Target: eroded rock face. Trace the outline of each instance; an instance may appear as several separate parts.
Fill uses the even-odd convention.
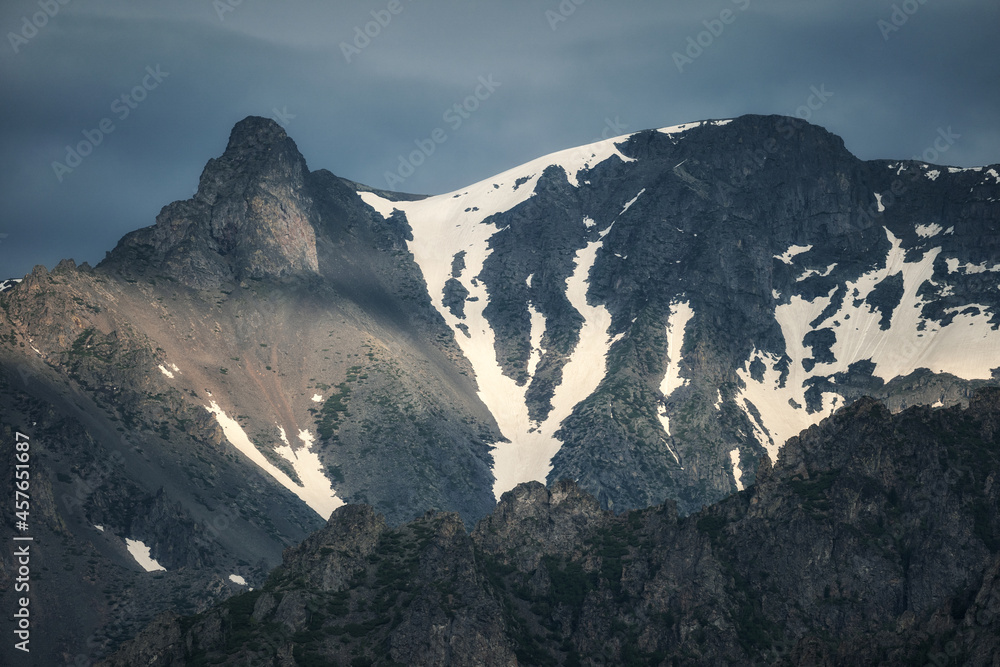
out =
[[[149,665],[171,665],[200,660],[233,665],[291,655],[298,661],[371,661],[375,664],[452,665],[574,664],[581,665],[659,664],[904,665],[954,660],[969,665],[995,665],[1000,627],[1000,447],[995,436],[1000,419],[1000,389],[977,392],[967,410],[916,408],[894,415],[872,398],[856,402],[789,442],[776,464],[762,463],[755,487],[681,520],[673,503],[619,515],[606,511],[572,482],[524,484],[505,494],[495,510],[468,535],[456,514],[430,514],[392,530],[370,508],[347,506],[334,513],[326,527],[292,550],[261,591],[237,597],[197,619],[162,619],[105,664],[125,665],[136,656],[149,657]]]
[[[106,260],[106,266],[118,268],[128,273],[155,268],[183,283],[199,288],[214,287],[229,281],[319,273],[313,201],[306,186],[307,166],[295,144],[278,124],[269,119],[250,117],[234,126],[225,154],[208,162],[200,179],[198,191],[192,199],[171,203],[160,212],[154,226],[128,234]],[[134,261],[141,258],[151,263],[152,267]]]

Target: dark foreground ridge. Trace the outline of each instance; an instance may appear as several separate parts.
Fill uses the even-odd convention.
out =
[[[763,458],[754,486],[696,514],[680,518],[673,503],[618,515],[604,510],[572,482],[520,484],[469,534],[455,513],[431,513],[395,529],[365,504],[337,509],[326,526],[284,553],[283,565],[273,571],[262,589],[239,595],[196,616],[164,615],[103,665],[602,665],[745,664],[830,665],[993,664],[1000,653],[1000,473],[1000,388],[976,392],[967,409],[914,407],[895,415],[875,399],[863,398],[786,443],[775,466]]]

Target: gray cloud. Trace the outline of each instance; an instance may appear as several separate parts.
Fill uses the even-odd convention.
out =
[[[833,93],[809,118],[843,137],[848,148],[861,158],[909,158],[931,145],[940,126],[962,135],[940,161],[961,166],[1000,162],[1000,72],[993,44],[1000,8],[993,0],[907,0],[913,13],[885,39],[878,21],[890,21],[898,1],[855,2],[766,0],[659,2],[595,0],[560,1],[479,2],[400,0],[401,9],[348,61],[341,46],[387,9],[390,0],[343,3],[300,0],[244,0],[220,17],[211,0],[181,0],[170,4],[121,0],[73,0],[15,51],[9,36],[40,10],[38,0],[15,0],[0,7],[2,100],[0,195],[5,204],[0,233],[0,277],[24,275],[36,262],[51,266],[64,256],[96,263],[124,232],[151,224],[162,205],[191,194],[206,160],[221,153],[233,123],[249,114],[278,116],[313,168],[325,168],[351,179],[384,187],[386,173],[438,126],[449,136],[398,189],[431,193],[451,190],[551,151],[593,141],[611,124],[629,131],[746,113],[796,113],[818,86]],[[107,117],[115,129],[60,182],[50,166]],[[444,112],[474,93],[480,77],[490,76],[501,85],[454,129],[445,119]],[[158,65],[169,74],[121,119],[111,106]],[[712,27],[725,9],[732,19],[680,72],[673,56]]]

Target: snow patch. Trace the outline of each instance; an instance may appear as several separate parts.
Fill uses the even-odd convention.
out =
[[[317,402],[318,403],[323,401],[323,399],[322,395],[318,394],[314,394],[311,399],[313,402]]]
[[[930,238],[940,233],[944,228],[936,223],[931,223],[926,225],[920,224],[916,225],[915,231],[918,236],[925,238]]]
[[[778,259],[788,265],[793,263],[792,259],[797,255],[807,252],[812,249],[812,245],[803,246],[791,245],[782,255],[774,255],[773,258]]]
[[[625,213],[637,200],[645,191],[644,187],[639,193],[628,202],[624,206],[620,213],[619,212],[619,217]]]
[[[814,269],[808,269],[803,274],[796,278],[796,282],[800,282],[814,276],[823,277],[829,276],[830,274],[837,265],[837,263],[833,263],[826,268],[824,272]]]
[[[1000,184],[1000,174],[995,169],[991,168],[986,171],[986,174],[994,178],[996,184]]]
[[[247,585],[245,580],[242,576],[234,574],[230,574],[228,578],[231,581],[239,585],[243,586]]]
[[[360,191],[356,193],[364,202],[373,208],[387,220],[396,208],[395,203],[372,192]]]
[[[527,372],[529,377],[534,378],[535,372],[542,356],[543,352],[541,345],[546,326],[546,321],[543,315],[534,306],[534,304],[529,304],[530,326],[529,337],[531,349],[528,364]]]
[[[163,365],[161,364],[162,365],[158,365],[159,370],[166,376],[171,379],[175,378],[174,377],[174,374]]]
[[[939,177],[941,172],[938,170],[930,170],[924,175],[930,180],[935,181]]]
[[[773,461],[786,439],[830,414],[845,401],[836,391],[825,391],[820,395],[819,410],[809,414],[805,408],[805,384],[811,377],[829,377],[847,370],[851,363],[869,359],[875,366],[873,374],[886,382],[922,367],[937,373],[949,373],[968,380],[990,378],[990,369],[1000,366],[1000,335],[990,327],[991,310],[980,304],[963,304],[944,311],[954,317],[947,327],[921,316],[925,300],[917,293],[924,283],[933,280],[934,263],[942,248],[931,248],[916,260],[907,262],[902,242],[885,228],[890,246],[883,265],[844,284],[847,294],[838,310],[820,321],[816,321],[830,303],[836,289],[810,301],[796,295],[776,307],[775,316],[785,340],[786,366],[779,355],[755,349],[737,373],[746,387],[739,392],[737,404],[743,407],[757,438]],[[885,330],[881,328],[883,315],[864,301],[885,278],[901,276],[904,290]],[[812,364],[808,373],[802,364],[813,357],[811,348],[804,346],[804,338],[811,330],[831,328],[837,336],[830,349],[834,361]],[[949,272],[977,273],[1000,270],[1000,266],[962,264],[955,258],[946,260]],[[764,367],[762,380],[754,380],[749,370],[757,361]],[[781,370],[788,372],[782,385]],[[754,415],[754,410],[760,412],[760,421]]]
[[[734,479],[738,491],[744,491],[744,486],[741,480],[742,476],[742,472],[740,466],[740,462],[739,449],[737,448],[730,451],[729,455],[732,463]]]
[[[945,262],[948,269],[948,273],[952,274],[960,271],[965,274],[975,274],[989,272],[996,272],[1000,271],[1000,263],[991,267],[987,267],[986,262],[976,265],[969,263],[965,264],[961,264],[957,258],[946,258]]]
[[[105,530],[103,526],[104,525],[96,525],[96,523],[93,527],[100,532],[104,532]]]
[[[873,193],[877,201],[877,208],[878,212],[885,212],[885,207],[882,202],[882,198],[880,193]]]
[[[606,233],[577,252],[574,272],[567,280],[567,298],[585,319],[576,349],[563,369],[563,378],[551,401],[553,409],[542,425],[530,420],[525,399],[526,388],[504,375],[496,359],[495,334],[483,314],[490,301],[484,282],[472,279],[479,274],[492,251],[488,245],[492,236],[499,232],[494,225],[480,224],[489,216],[509,210],[531,198],[538,177],[549,164],[561,165],[574,186],[579,172],[612,157],[631,162],[615,146],[625,138],[616,138],[546,156],[455,192],[415,201],[393,203],[406,214],[414,237],[407,244],[420,269],[434,305],[449,326],[459,332],[458,325],[465,325],[468,335],[455,335],[463,353],[473,366],[479,389],[478,396],[491,411],[507,442],[498,442],[493,452],[496,497],[523,481],[544,481],[551,468],[551,459],[562,444],[553,434],[575,405],[592,393],[604,375],[605,365],[594,361],[605,357],[611,343],[608,333],[611,316],[603,306],[590,306],[586,298],[590,270]],[[452,257],[464,250],[466,269],[457,279],[469,293],[464,319],[457,319],[443,303],[444,285],[451,277]],[[545,331],[536,315],[531,330],[540,350],[539,331]],[[512,185],[521,177],[528,178],[515,190]]]
[[[658,129],[659,132],[669,135],[678,134],[704,125],[707,121],[700,121],[696,122],[686,123]],[[717,121],[713,124],[720,125],[728,124],[732,120],[725,120],[723,121]]]
[[[145,545],[142,541],[126,538],[125,541],[129,552],[135,560],[146,572],[160,571],[164,571],[167,569],[161,565],[154,559],[150,556],[150,548]]]
[[[802,385],[808,377],[799,360],[803,358],[800,350],[796,351],[789,349],[788,354],[792,359],[788,369],[788,377],[782,387],[781,381],[780,356],[755,350],[749,360],[736,372],[745,385],[740,391],[738,405],[742,406],[754,430],[756,439],[766,450],[771,461],[776,462],[779,449],[788,438],[799,433],[802,429],[824,417],[832,411],[829,407],[819,415],[807,415],[805,408],[805,389]],[[810,318],[796,324],[803,327],[823,310],[821,306],[814,310],[809,307],[821,305],[808,303],[796,296],[789,305],[792,311]],[[764,372],[761,381],[754,380],[749,370],[755,361],[764,364]],[[786,333],[786,344],[790,349],[794,345],[790,340],[797,341],[801,348],[801,337],[791,338]],[[825,308],[827,298],[823,297],[816,300]],[[759,421],[748,403],[760,414]],[[823,406],[827,407],[827,395],[824,395]],[[787,322],[781,322],[783,330]]]
[[[289,445],[283,428],[279,427],[284,446],[275,448],[275,452],[291,463],[302,484],[297,484],[285,473],[269,462],[250,440],[239,423],[228,417],[214,400],[205,409],[214,415],[229,442],[254,463],[270,475],[283,486],[297,496],[325,520],[344,502],[337,496],[325,474],[317,452],[311,450],[312,441],[302,436],[309,431],[300,431],[299,436],[306,445],[295,451]]]
[[[688,383],[687,379],[681,377],[680,370],[681,351],[683,347],[686,326],[694,315],[689,302],[677,302],[671,304],[666,328],[667,344],[667,368],[663,379],[660,385],[660,391],[665,397],[670,395],[674,390]]]
[[[675,461],[680,467],[680,461],[678,456],[670,445],[666,440],[661,438],[662,441],[666,446],[668,450],[672,455],[675,459]],[[682,471],[684,466],[681,466]]]
[[[670,306],[666,328],[667,358],[667,366],[659,388],[665,400],[678,388],[688,383],[688,380],[680,375],[680,368],[681,352],[683,348],[686,326],[694,314],[689,302],[674,302]],[[667,407],[662,403],[658,406],[657,415],[667,435],[671,436]]]

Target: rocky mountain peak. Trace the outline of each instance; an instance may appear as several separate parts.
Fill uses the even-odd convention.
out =
[[[225,152],[218,158],[209,160],[201,176],[196,198],[204,200],[211,204],[220,196],[232,190],[233,185],[241,184],[246,187],[268,183],[276,184],[286,182],[300,188],[308,169],[304,158],[293,141],[279,124],[270,119],[250,116],[237,123],[232,130]]]
[[[195,287],[204,288],[249,278],[277,277],[318,272],[313,202],[306,185],[308,167],[297,147],[278,124],[268,118],[248,117],[234,126],[224,155],[209,160],[200,178],[197,192],[191,199],[175,202],[163,208],[155,225],[126,235],[105,261],[105,266],[131,273],[153,270]]]
[[[236,152],[244,152],[257,148],[269,148],[274,145],[289,139],[283,128],[272,119],[258,116],[248,116],[233,126],[225,154]]]

